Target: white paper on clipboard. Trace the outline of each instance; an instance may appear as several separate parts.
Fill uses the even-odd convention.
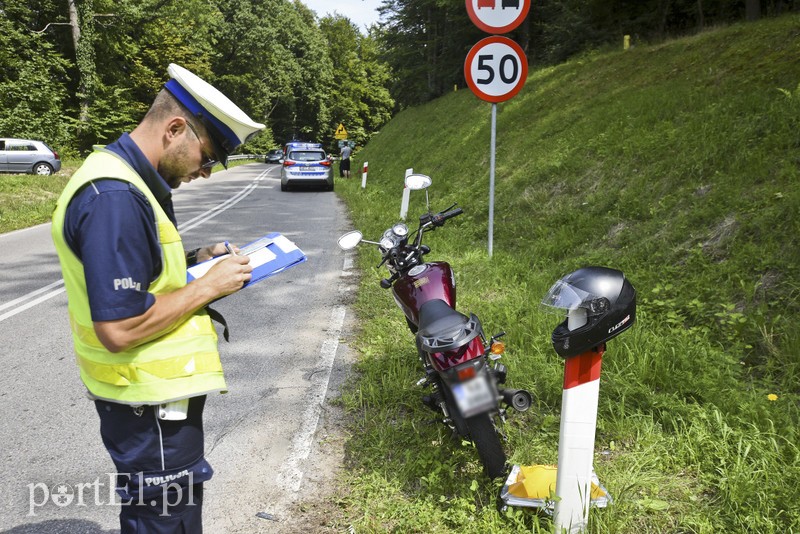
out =
[[[295,265],[306,261],[306,256],[294,243],[279,233],[271,233],[240,248],[239,254],[250,256],[250,264],[253,268],[252,277],[250,281],[243,286],[246,287]],[[228,257],[228,253],[187,268],[187,283],[203,276],[218,262]]]

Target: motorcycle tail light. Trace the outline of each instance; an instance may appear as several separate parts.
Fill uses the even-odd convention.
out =
[[[459,380],[463,382],[472,378],[475,377],[476,373],[475,367],[469,366],[462,369],[459,369],[457,373]]]
[[[475,337],[468,343],[459,348],[444,352],[433,353],[432,357],[437,366],[442,370],[446,370],[463,363],[482,356],[484,352],[484,347],[480,337]]]

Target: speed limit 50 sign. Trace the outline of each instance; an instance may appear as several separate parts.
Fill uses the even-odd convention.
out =
[[[464,66],[464,73],[468,86],[477,97],[492,104],[490,154],[489,223],[488,254],[491,259],[493,246],[494,193],[497,103],[511,99],[522,89],[527,78],[528,68],[527,58],[522,48],[514,41],[505,37],[494,35],[478,42],[468,53]],[[466,0],[466,7],[469,17],[478,28],[490,34],[500,34],[509,32],[519,26],[528,14],[531,0]]]
[[[506,101],[515,96],[523,87],[527,78],[528,66],[526,55],[520,46],[512,40],[502,36],[493,36],[483,39],[473,46],[467,56],[464,66],[464,74],[469,87],[477,97],[485,101],[494,103]]]

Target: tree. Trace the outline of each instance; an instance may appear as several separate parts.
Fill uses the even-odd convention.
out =
[[[95,42],[97,54],[103,60],[95,62],[98,81],[91,116],[93,136],[105,142],[113,141],[122,131],[131,130],[143,117],[154,97],[167,80],[167,68],[170,63],[176,63],[206,77],[210,75],[213,50],[212,29],[221,21],[221,15],[214,5],[198,0],[94,0],[98,9],[114,17],[99,18]]]
[[[325,17],[320,22],[320,28],[326,39],[334,72],[334,82],[331,88],[331,121],[328,126],[330,132],[334,131],[338,124],[344,124],[348,130],[349,138],[359,144],[364,144],[372,133],[376,132],[389,120],[394,104],[387,87],[390,76],[389,68],[378,59],[378,47],[373,37],[362,35],[357,26],[347,18],[337,14]]]
[[[52,43],[54,52],[66,58],[64,73],[56,80],[68,96],[57,108],[60,123],[72,130],[70,145],[82,151],[88,151],[93,144],[110,142],[123,131],[131,129],[143,116],[157,91],[165,83],[167,63],[188,61],[194,67],[203,66],[207,72],[211,47],[207,29],[219,12],[207,2],[199,0],[39,0],[31,3],[5,2],[8,7],[30,5],[26,15],[15,17],[16,28],[24,27]]]
[[[471,46],[485,35],[469,20],[463,0],[384,0],[379,10],[384,21],[377,35],[382,51],[382,57],[389,65],[394,75],[391,92],[400,107],[421,103],[441,95],[457,86],[464,86],[463,62]]]
[[[95,31],[94,5],[93,0],[81,0],[79,4],[76,0],[67,0],[69,16],[72,33],[75,56],[75,61],[79,74],[79,82],[77,90],[77,94],[80,99],[80,112],[77,123],[77,135],[79,144],[85,147],[94,137],[89,121],[89,108],[93,105],[96,82],[95,53],[94,43]]]
[[[68,96],[64,84],[68,62],[59,56],[43,34],[30,31],[29,24],[35,17],[34,11],[29,9],[25,3],[0,4],[0,66],[0,131],[6,136],[40,139],[60,149],[69,143],[70,139],[66,123],[62,120],[63,108]]]
[[[283,140],[300,137],[310,140],[322,135],[329,120],[329,90],[333,78],[325,43],[312,13],[304,5],[283,0],[268,0],[256,2],[249,0],[228,0],[219,2],[223,20],[215,34],[218,53],[213,65],[220,88],[234,100],[253,113],[252,117],[268,124],[275,138]]]

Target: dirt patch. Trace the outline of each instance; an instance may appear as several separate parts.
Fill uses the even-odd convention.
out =
[[[704,252],[714,257],[720,258],[724,253],[724,247],[735,234],[739,225],[734,215],[727,215],[724,220],[717,224],[712,230],[709,237],[702,245]]]

